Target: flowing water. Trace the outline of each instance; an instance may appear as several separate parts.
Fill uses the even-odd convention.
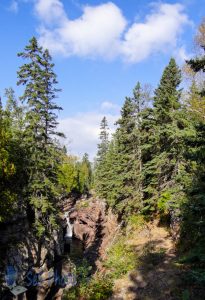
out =
[[[80,264],[83,258],[84,254],[84,247],[82,242],[74,236],[73,231],[73,224],[71,224],[69,216],[69,212],[66,212],[64,216],[66,223],[66,228],[64,228],[64,253],[60,256],[56,256],[53,265],[53,273],[54,275],[53,280],[54,280],[50,288],[49,293],[45,292],[45,296],[41,294],[40,298],[37,296],[38,292],[38,286],[32,286],[28,287],[25,283],[28,289],[26,295],[27,300],[33,300],[42,299],[46,300],[53,299],[60,289],[69,287],[63,282],[64,278],[68,278],[68,276],[72,276],[73,270],[76,266]],[[12,298],[10,293],[6,293],[5,298],[2,299],[8,300]],[[23,298],[23,293],[22,296]]]
[[[67,238],[72,238],[73,236],[73,225],[70,223],[69,212],[67,212],[65,213],[65,217],[67,224],[66,232],[65,236],[65,240]]]

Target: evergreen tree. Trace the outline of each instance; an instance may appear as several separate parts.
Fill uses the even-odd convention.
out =
[[[205,152],[205,140],[204,136],[205,128],[205,118],[204,107],[205,96],[204,81],[202,81],[201,87],[193,81],[190,91],[188,101],[188,110],[196,133],[188,140],[189,158],[194,166],[190,175],[192,180],[187,191],[187,200],[183,208],[183,221],[181,241],[181,246],[186,245],[186,251],[190,250],[189,256],[193,258],[191,262],[195,264],[192,269],[197,268],[196,282],[200,284],[201,279],[200,272],[204,272],[203,264],[205,241],[204,237],[205,223],[205,186],[204,182],[205,176],[205,168],[204,164]],[[188,61],[187,62],[191,68],[196,74],[205,72],[205,21],[203,21],[199,28],[199,31],[197,37],[198,44],[201,49],[201,56],[196,57]]]
[[[133,97],[127,98],[121,111],[121,117],[117,122],[118,127],[108,148],[102,160],[101,168],[97,168],[96,173],[100,179],[98,179],[96,187],[99,195],[107,199],[109,205],[117,210],[121,214],[130,214],[133,210],[139,212],[142,208],[143,202],[142,179],[141,173],[142,171],[142,142],[141,138],[142,120],[142,113],[147,105],[147,102],[150,98],[150,94],[146,88],[142,88],[139,81],[133,91]]]
[[[111,172],[115,173],[110,176],[114,179],[112,183],[112,190],[108,194],[108,201],[110,201],[120,214],[129,214],[133,209],[135,210],[139,209],[140,205],[139,197],[138,192],[138,182],[137,177],[139,174],[138,170],[139,168],[138,164],[136,136],[136,109],[134,101],[130,98],[126,98],[126,99],[121,111],[121,118],[115,123],[119,126],[116,131],[114,138],[115,152],[114,161]]]
[[[133,96],[132,100],[135,108],[136,132],[135,133],[135,147],[136,155],[135,153],[136,160],[136,180],[137,192],[139,196],[140,202],[142,203],[143,199],[143,184],[142,179],[143,157],[143,150],[142,152],[143,144],[143,135],[142,130],[144,121],[145,113],[148,103],[151,99],[151,90],[149,86],[148,85],[143,88],[141,86],[140,82],[137,82],[137,84],[134,89],[133,92]],[[141,203],[141,208],[143,205],[143,203],[142,205]]]
[[[109,144],[109,129],[106,117],[103,117],[103,118],[100,125],[100,135],[99,140],[100,138],[100,144],[99,142],[98,147],[97,158],[96,159],[98,164],[100,164],[103,160],[107,152]]]
[[[43,51],[42,47],[39,47],[36,38],[32,38],[26,47],[24,52],[17,54],[28,62],[19,68],[18,75],[18,85],[25,86],[24,94],[21,97],[22,102],[26,102],[27,108],[26,118],[25,141],[30,153],[30,160],[28,168],[29,172],[29,187],[28,194],[30,202],[35,211],[36,227],[40,236],[46,229],[49,230],[51,222],[54,226],[54,216],[56,197],[57,196],[55,186],[57,182],[57,166],[59,158],[57,147],[54,140],[55,136],[62,135],[56,131],[57,121],[56,110],[62,109],[55,104],[54,100],[59,89],[56,88],[57,81],[56,76],[53,70],[54,65],[51,60],[48,50]]]
[[[109,129],[106,117],[103,117],[103,118],[100,125],[100,137],[99,135],[100,142],[98,145],[98,150],[95,163],[95,164],[94,185],[97,192],[101,197],[105,197],[105,191],[107,183],[107,177],[106,172],[107,174],[106,165],[106,155],[108,150],[109,144]]]
[[[158,87],[155,92],[153,110],[149,110],[151,113],[151,122],[149,126],[149,136],[146,142],[148,146],[149,154],[147,157],[145,156],[143,171],[144,180],[145,204],[145,210],[156,210],[157,202],[164,201],[164,197],[171,202],[172,187],[174,187],[176,178],[179,174],[182,160],[183,160],[183,130],[185,125],[180,110],[180,101],[181,91],[179,88],[181,81],[181,72],[176,64],[175,60],[172,58],[164,71]]]

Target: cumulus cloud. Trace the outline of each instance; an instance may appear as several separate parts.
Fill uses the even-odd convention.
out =
[[[189,23],[189,20],[186,14],[183,12],[184,8],[181,4],[165,4],[165,3],[157,6],[151,14],[147,15],[143,23],[134,23],[128,30],[125,34],[124,39],[122,43],[122,52],[126,59],[131,62],[138,62],[148,57],[153,53],[160,52],[166,52],[169,47],[176,47],[177,43],[177,38],[181,32],[184,25]]]
[[[126,20],[117,6],[112,3],[108,3],[96,6],[83,6],[83,13],[81,17],[71,21],[65,14],[62,4],[59,0],[38,0],[35,6],[35,10],[42,22],[40,29],[39,27],[40,38],[40,42],[43,46],[48,48],[53,52],[62,54],[66,56],[74,55],[91,57],[100,56],[109,58],[115,56],[118,52],[120,48],[120,38],[126,26]],[[59,20],[59,24],[53,29],[53,21]],[[44,18],[51,27],[45,25]]]
[[[36,14],[39,18],[41,20],[46,24],[52,24],[57,23],[57,26],[59,26],[64,23],[67,19],[66,14],[64,10],[63,4],[58,0],[36,0],[35,7],[35,12]]]
[[[100,123],[104,115],[101,111],[96,112],[79,113],[76,115],[69,117],[60,120],[59,126],[59,130],[65,133],[66,139],[64,142],[68,149],[69,153],[82,157],[85,152],[89,154],[90,158],[93,159],[96,153],[97,149],[97,145],[99,141]],[[106,116],[109,126],[110,130],[110,134],[114,132],[114,123],[118,118],[118,114],[112,114],[108,113]]]
[[[54,54],[62,54],[66,56],[76,55],[83,57],[96,57],[111,58],[120,57],[128,62],[135,63],[145,59],[154,53],[165,52],[176,49],[178,47],[177,43],[184,26],[190,23],[189,19],[184,10],[184,6],[180,4],[175,4],[159,3],[155,4],[151,11],[145,18],[143,22],[137,22],[131,23],[128,27],[128,22],[121,11],[118,6],[111,2],[105,3],[100,5],[92,6],[87,5],[82,8],[82,15],[78,18],[71,20],[65,10],[64,6],[60,0],[35,0],[35,11],[40,21],[40,25],[38,29],[40,37],[40,43]]]

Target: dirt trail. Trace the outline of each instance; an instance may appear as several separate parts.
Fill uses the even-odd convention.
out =
[[[157,225],[157,223],[153,223],[147,225],[128,242],[136,250],[136,254],[139,258],[136,269],[131,272],[125,277],[116,281],[114,289],[114,294],[110,300],[178,300],[177,293],[178,287],[180,283],[180,271],[174,264],[176,257],[174,243],[170,235],[166,229]]]

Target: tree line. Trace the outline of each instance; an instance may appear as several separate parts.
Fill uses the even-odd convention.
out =
[[[132,214],[142,214],[147,217],[152,218],[159,217],[169,223],[176,219],[180,220],[182,244],[184,248],[191,249],[195,256],[202,262],[204,255],[205,237],[204,239],[205,225],[205,166],[204,162],[205,152],[205,92],[203,76],[205,69],[205,22],[201,22],[196,39],[200,51],[198,56],[186,62],[186,69],[191,81],[188,89],[182,89],[182,71],[172,57],[164,70],[159,83],[153,95],[150,91],[149,87],[138,82],[134,88],[132,97],[126,97],[122,108],[120,117],[116,123],[117,127],[113,136],[109,138],[109,127],[105,116],[101,123],[98,150],[95,163],[94,183],[97,194],[106,200],[107,204],[126,222]]]

